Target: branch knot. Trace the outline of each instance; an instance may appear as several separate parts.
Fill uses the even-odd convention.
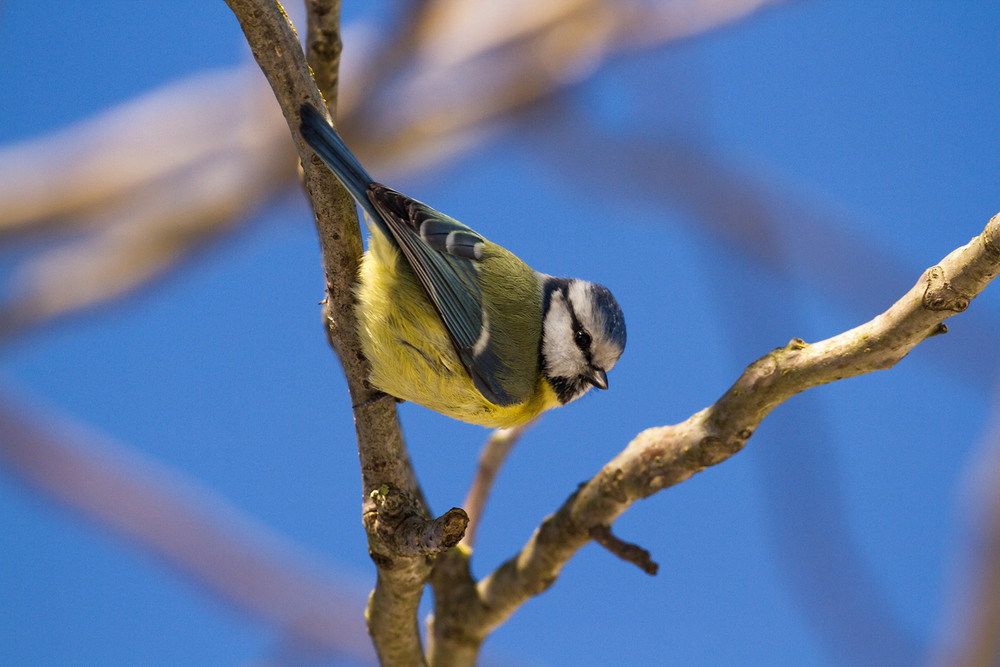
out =
[[[922,303],[925,308],[932,311],[946,311],[963,312],[968,306],[971,300],[954,288],[947,279],[943,268],[938,264],[927,271],[927,286],[924,293]]]
[[[625,503],[629,500],[626,492],[622,485],[624,473],[620,468],[616,468],[611,474],[603,475],[600,480],[598,488],[601,495],[612,499],[619,503]]]
[[[386,548],[394,555],[408,557],[432,555],[445,551],[457,545],[464,534],[470,518],[462,508],[453,508],[437,519],[428,519],[422,510],[422,506],[412,493],[389,484],[385,484],[371,493],[377,515],[374,528]]]

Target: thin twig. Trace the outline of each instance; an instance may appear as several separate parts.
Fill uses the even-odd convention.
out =
[[[476,473],[462,505],[469,515],[469,523],[462,541],[462,546],[470,550],[473,548],[477,531],[481,523],[484,508],[499,470],[509,453],[525,431],[533,425],[534,421],[505,429],[497,429],[490,436],[482,449]]]
[[[627,562],[633,563],[649,575],[656,575],[660,566],[651,559],[649,551],[635,544],[624,541],[614,535],[609,526],[599,525],[591,528],[589,532],[592,539],[613,554]]]

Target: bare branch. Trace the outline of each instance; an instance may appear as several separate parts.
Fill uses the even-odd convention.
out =
[[[295,32],[280,6],[273,0],[226,0],[241,24],[254,56],[273,89],[299,150],[305,184],[316,219],[327,285],[324,315],[329,339],[344,368],[353,405],[361,465],[365,508],[363,515],[371,555],[378,568],[378,578],[368,606],[368,627],[381,663],[397,665],[422,664],[424,659],[416,616],[422,590],[430,575],[431,561],[422,555],[401,555],[395,543],[384,539],[392,530],[383,530],[372,492],[387,484],[406,492],[405,514],[422,521],[431,518],[411,465],[399,427],[394,400],[381,400],[368,383],[369,367],[361,348],[356,324],[352,289],[363,248],[355,205],[341,185],[301,138],[299,112],[303,104],[326,108],[313,80]],[[326,38],[338,41],[335,18],[325,23]],[[446,514],[448,527],[454,528],[454,517]],[[398,514],[390,520],[391,525],[399,524]]]
[[[312,70],[315,81],[331,109],[336,110],[338,105],[340,58],[343,47],[340,30],[340,0],[306,0],[306,48],[307,60]]]
[[[427,647],[428,663],[434,667],[474,667],[477,663],[478,654],[486,634],[479,631],[483,624],[484,607],[481,601],[470,568],[470,550],[461,546],[439,557],[434,568],[431,581],[434,593],[434,613],[428,620]]]
[[[852,376],[892,367],[922,340],[945,331],[944,320],[966,308],[1000,271],[1000,214],[991,219],[984,232],[925,272],[912,289],[889,309],[866,324],[813,345],[797,339],[754,362],[713,406],[700,411],[681,424],[647,429],[542,523],[523,550],[478,584],[480,607],[468,616],[481,626],[465,629],[468,634],[482,639],[528,598],[551,585],[569,558],[592,538],[590,532],[595,526],[609,525],[635,501],[683,481],[741,450],[762,419],[781,402],[806,389]]]

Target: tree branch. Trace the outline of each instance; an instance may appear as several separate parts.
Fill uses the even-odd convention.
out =
[[[651,428],[639,434],[624,450],[570,496],[556,512],[545,519],[521,552],[479,583],[475,607],[465,613],[470,622],[463,632],[479,641],[511,615],[526,599],[550,587],[569,558],[592,538],[590,531],[599,526],[608,526],[635,501],[676,484],[740,451],[761,421],[774,408],[797,393],[825,383],[892,367],[921,341],[947,330],[943,320],[965,309],[1000,271],[1000,214],[991,219],[983,233],[923,273],[913,288],[889,309],[866,324],[814,345],[797,339],[755,361],[716,403],[677,425]]]
[[[306,55],[316,83],[332,111],[337,109],[339,82],[340,59],[343,47],[340,30],[340,0],[305,0],[306,12]]]
[[[280,6],[273,0],[226,0],[241,25],[255,57],[272,88],[297,145],[306,188],[316,219],[326,280],[325,319],[329,339],[343,366],[353,404],[361,465],[364,500],[363,517],[372,558],[378,569],[378,578],[368,606],[368,627],[381,663],[397,665],[422,664],[424,660],[416,617],[422,590],[430,574],[431,560],[412,551],[413,532],[395,530],[403,516],[424,523],[431,518],[406,452],[393,401],[383,399],[368,385],[369,367],[358,338],[352,289],[363,250],[355,205],[341,185],[305,143],[299,132],[299,110],[305,102],[323,110],[326,105],[314,82],[296,34]],[[310,5],[310,13],[323,16],[322,39],[331,44],[340,43],[335,2],[321,4],[318,0]],[[386,485],[402,490],[401,501],[384,527],[372,492]],[[336,80],[334,61],[324,82],[332,94]],[[451,540],[456,518],[451,513],[444,518]],[[319,39],[311,39],[312,54],[319,52]]]

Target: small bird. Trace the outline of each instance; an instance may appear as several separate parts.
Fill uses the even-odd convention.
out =
[[[548,409],[569,403],[594,387],[608,389],[607,373],[621,356],[627,340],[623,312],[610,291],[602,285],[570,278],[559,278],[536,272],[505,248],[491,242],[467,226],[418,201],[373,181],[324,115],[311,104],[301,106],[301,135],[363,209],[371,232],[369,247],[362,260],[356,292],[356,311],[363,350],[371,365],[371,385],[391,396],[413,402],[462,421],[495,428],[522,424]]]

